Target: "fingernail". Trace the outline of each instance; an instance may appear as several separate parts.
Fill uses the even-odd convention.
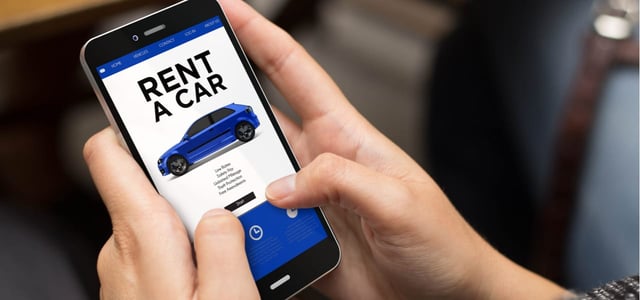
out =
[[[216,208],[205,213],[202,217],[196,229],[195,239],[198,239],[198,237],[207,236],[210,238],[225,238],[223,237],[242,235],[242,227],[238,221],[233,215],[232,213],[224,209]]]
[[[212,217],[216,217],[222,215],[224,215],[230,213],[226,210],[221,208],[216,208],[211,210],[210,210],[203,215],[202,218]]]
[[[295,189],[295,174],[292,174],[277,180],[271,183],[266,189],[266,195],[268,199],[273,200],[281,200],[285,198],[292,193]]]

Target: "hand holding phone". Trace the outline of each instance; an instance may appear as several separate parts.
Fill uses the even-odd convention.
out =
[[[83,48],[80,60],[116,133],[158,191],[174,208],[192,239],[201,216],[213,208],[224,208],[238,216],[244,228],[246,249],[251,271],[263,298],[286,298],[296,293],[336,267],[340,257],[337,242],[320,208],[288,210],[275,207],[267,202],[264,191],[267,183],[297,171],[299,166],[220,6],[213,0],[186,0],[92,39]]]
[[[303,123],[299,125],[283,116],[279,116],[283,128],[304,168],[298,175],[287,176],[268,188],[273,203],[288,208],[323,204],[343,244],[344,259],[340,267],[315,285],[332,299],[463,299],[477,297],[508,299],[560,298],[563,291],[556,286],[515,265],[495,251],[465,223],[433,181],[411,158],[374,128],[354,110],[331,79],[290,37],[258,15],[242,1],[220,0],[229,11],[229,17],[238,30],[238,36],[257,65],[266,72],[300,117]],[[240,271],[247,269],[243,256],[232,250],[221,258],[215,248],[209,250],[214,266],[224,266],[216,279],[195,278],[196,270],[191,257],[187,234],[174,211],[153,189],[140,170],[122,148],[118,147],[114,135],[101,133],[87,144],[86,156],[92,173],[114,220],[114,234],[101,253],[99,268],[104,299],[121,299],[123,295],[136,295],[141,299],[192,299],[202,286],[218,292],[214,298],[230,298],[251,299],[255,294],[235,294],[242,291],[252,292],[252,286],[246,286]],[[118,170],[113,168],[113,160],[126,162]],[[114,281],[102,281],[109,274]],[[518,282],[505,288],[504,282]],[[198,248],[199,234],[197,229],[195,240]],[[108,249],[118,251],[109,256]]]
[[[117,136],[110,127],[91,137],[85,147],[85,157],[93,178],[112,219],[113,235],[105,244],[100,253],[97,265],[101,288],[100,299],[193,299],[197,295],[197,299],[260,299],[259,294],[250,270],[244,247],[244,232],[236,217],[220,209],[205,214],[195,232],[193,251],[186,230],[176,212],[166,200],[158,195],[156,191],[130,154],[120,145]],[[113,161],[119,161],[119,168],[113,168]],[[198,267],[194,266],[194,251]]]

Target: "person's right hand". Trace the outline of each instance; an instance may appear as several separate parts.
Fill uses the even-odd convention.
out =
[[[341,245],[342,261],[338,268],[318,283],[317,287],[332,298],[364,299],[431,298],[521,298],[525,297],[546,298],[560,295],[562,289],[520,268],[500,255],[479,237],[457,212],[437,185],[410,157],[367,122],[350,104],[336,85],[324,71],[291,37],[262,17],[240,0],[220,0],[244,48],[257,65],[265,72],[302,120],[298,125],[279,113],[279,120],[303,168],[298,174],[287,177],[269,186],[267,196],[273,204],[283,207],[306,207],[323,206]],[[496,286],[505,287],[496,291]]]

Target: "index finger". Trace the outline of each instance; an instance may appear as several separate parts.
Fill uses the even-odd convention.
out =
[[[242,1],[234,0],[219,0],[223,7],[243,48],[260,69],[264,71],[302,120],[312,120],[334,110],[347,108],[351,106],[338,87],[330,77],[304,49],[286,32],[263,17],[247,4]]]
[[[87,141],[84,148],[84,156],[94,182],[108,210],[114,224],[127,220],[127,222],[142,219],[147,219],[151,211],[172,211],[168,203],[160,197],[144,174],[140,167],[119,143],[114,131],[110,127],[96,134]]]
[[[112,129],[108,128],[94,135],[85,145],[84,156],[96,186],[110,214],[113,226],[113,237],[104,247],[99,264],[101,280],[114,284],[110,288],[123,288],[117,284],[123,278],[135,280],[137,289],[152,293],[159,292],[168,299],[178,299],[191,292],[193,285],[192,279],[194,267],[186,231],[180,220],[167,201],[156,192],[140,167],[131,156],[119,143]],[[148,299],[156,299],[159,297],[151,296]]]

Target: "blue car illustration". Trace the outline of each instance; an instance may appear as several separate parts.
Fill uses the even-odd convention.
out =
[[[165,152],[158,160],[158,168],[163,176],[171,174],[178,176],[184,175],[188,170],[191,165],[228,145],[236,140],[247,142],[253,139],[255,135],[255,130],[260,124],[258,119],[250,106],[237,104],[233,103],[205,115],[193,123],[189,128],[180,142]]]

